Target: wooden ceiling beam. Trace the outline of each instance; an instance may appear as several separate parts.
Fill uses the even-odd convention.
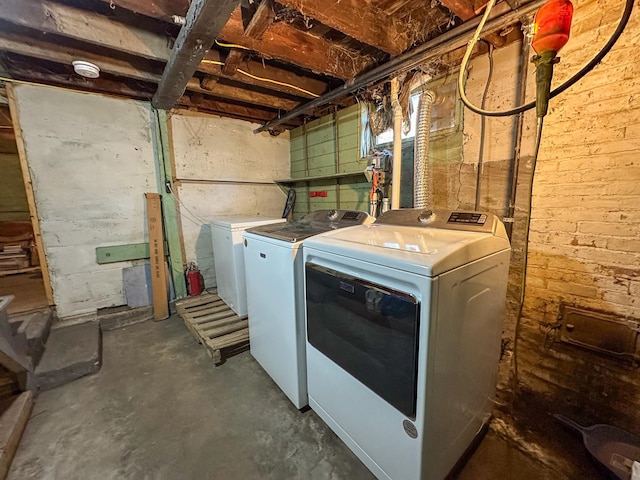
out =
[[[73,74],[47,71],[30,64],[20,65],[19,62],[11,61],[8,66],[11,76],[17,80],[27,81],[47,85],[63,86],[78,90],[92,92],[106,93],[123,97],[148,100],[152,97],[154,90],[150,85],[146,90],[134,88],[123,82],[102,77],[95,79],[84,78]]]
[[[29,28],[46,33],[59,35],[86,43],[153,60],[168,61],[171,52],[169,35],[165,37],[146,30],[122,24],[94,12],[75,8],[64,4],[59,4],[49,0],[1,0],[0,5],[0,19],[19,26]]]
[[[179,104],[193,107],[222,115],[256,122],[265,121],[277,117],[277,113],[270,111],[233,104],[221,101],[203,98],[190,99],[186,96]],[[293,126],[302,124],[302,121],[295,120],[287,124]]]
[[[316,72],[343,79],[350,79],[371,65],[369,60],[342,47],[326,40],[296,29],[284,22],[275,23],[267,29],[261,41],[244,36],[244,30],[240,8],[237,8],[221,32],[220,37],[228,42],[242,45],[268,58],[273,58],[309,69]]]
[[[277,2],[287,7],[295,9],[304,15],[315,19],[322,23],[362,42],[377,48],[393,55],[397,55],[405,51],[410,45],[410,39],[406,23],[398,21],[397,17],[387,15],[372,2],[367,4],[359,0],[277,0]]]
[[[161,77],[159,71],[154,72],[138,68],[127,62],[67,47],[54,43],[48,43],[24,36],[2,32],[0,30],[0,50],[11,53],[70,66],[74,59],[82,58],[100,65],[102,72],[113,75],[150,83],[159,84]],[[192,78],[187,85],[188,90],[214,95],[277,109],[288,110],[298,105],[297,102],[266,93],[260,93],[234,86],[221,85],[211,90],[202,87],[196,78]]]
[[[119,7],[142,15],[173,23],[173,15],[184,17],[189,8],[190,0],[155,0],[151,1],[147,0],[101,0],[104,2],[117,8]]]
[[[393,15],[404,7],[413,0],[381,0],[376,3],[378,8],[388,15]]]
[[[475,12],[474,5],[472,0],[440,0],[440,3],[463,21],[469,20],[477,16],[477,13]],[[490,33],[492,34],[483,35],[483,38],[492,44],[496,47],[502,47],[507,41],[497,33]]]
[[[160,109],[171,109],[184,92],[189,79],[193,76],[202,60],[236,7],[240,0],[193,0],[187,13],[185,25],[181,29],[163,73],[158,89],[152,101],[153,106]]]
[[[245,28],[244,35],[255,39],[260,40],[268,28],[273,24],[275,17],[275,13],[273,9],[273,4],[271,0],[262,0]]]
[[[250,9],[243,6],[241,7],[244,29],[244,36],[260,40],[265,31],[273,22],[275,15],[270,0],[264,0],[254,9]],[[223,69],[225,74],[231,76],[235,74],[241,62],[245,59],[246,53],[243,49],[236,48],[232,48],[226,57]]]
[[[238,68],[243,60],[245,56],[245,52],[240,49],[233,48],[228,54],[225,59],[224,64],[222,68],[224,74],[232,78],[236,73]]]
[[[48,0],[1,0],[0,5],[0,18],[12,24],[50,34],[54,34],[154,61],[167,62],[170,55],[169,38],[149,32],[120,24],[93,12],[81,10],[62,4],[57,4]],[[197,68],[201,72],[232,79],[237,82],[308,98],[324,93],[328,87],[326,83],[314,78],[295,74],[287,70],[270,66],[254,61],[243,62],[243,70],[249,74],[267,79],[272,81],[264,81],[252,78],[246,75],[224,75],[216,62],[224,62],[217,51],[210,51]],[[65,51],[66,63],[79,58],[94,62],[104,70],[117,75],[131,76],[131,63],[101,56],[76,49],[63,47],[58,40],[38,45],[32,45],[39,42],[25,36],[19,36],[25,40],[25,47],[32,47],[38,52],[31,56],[47,59],[42,53],[48,44],[58,54]],[[124,7],[134,2],[145,15],[154,12],[153,2],[114,0],[114,4]],[[6,48],[0,49],[30,55],[22,50],[16,51],[12,35],[1,31]],[[312,93],[310,95],[294,88],[282,84],[292,84]],[[148,73],[140,72],[145,78],[140,79],[153,81],[157,83],[157,79],[148,78]],[[6,42],[12,43],[12,47],[8,48]],[[100,32],[99,36],[91,32]]]
[[[160,79],[160,72],[155,72],[133,66],[130,62],[107,57],[75,48],[65,46],[57,42],[46,42],[37,38],[0,31],[0,51],[8,52],[67,65],[71,65],[72,61],[80,59],[89,61],[98,65],[102,71],[110,74],[149,82],[158,83]]]
[[[81,91],[95,92],[129,98],[144,100],[150,99],[153,94],[153,89],[143,90],[134,88],[122,82],[105,78],[87,79],[73,75],[61,73],[46,72],[35,69],[31,66],[25,68],[11,63],[10,72],[15,79],[51,85],[63,86]],[[273,119],[277,114],[273,111],[233,104],[223,101],[208,98],[200,93],[195,93],[196,101],[192,99],[191,94],[183,95],[178,102],[178,106],[191,107],[196,106],[204,112],[248,120],[259,123]],[[296,120],[287,124],[290,126],[294,126],[302,122]],[[2,134],[4,130],[0,129],[0,140],[4,139]],[[6,135],[7,139],[12,139],[9,135]]]
[[[275,109],[287,111],[299,105],[299,102],[294,101],[267,94],[220,83],[216,82],[206,81],[198,82],[195,78],[190,80],[187,86],[187,90],[223,98],[234,100]]]
[[[314,78],[296,74],[290,71],[275,67],[252,60],[244,60],[240,66],[244,73],[238,72],[234,75],[225,74],[222,67],[225,61],[218,51],[210,50],[199,66],[199,71],[213,76],[225,78],[240,82],[305,98],[313,98],[324,93],[328,87],[327,83]]]

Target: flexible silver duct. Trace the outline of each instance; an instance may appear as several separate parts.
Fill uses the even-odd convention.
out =
[[[418,106],[416,126],[416,133],[414,145],[414,208],[433,208],[433,183],[431,162],[429,162],[429,151],[430,137],[431,115],[432,106],[435,99],[435,94],[431,91],[423,91],[420,97]]]

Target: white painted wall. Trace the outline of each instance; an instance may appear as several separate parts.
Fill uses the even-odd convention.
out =
[[[15,89],[19,119],[34,187],[34,192],[57,311],[60,318],[93,313],[99,308],[125,304],[121,270],[133,263],[127,262],[104,265],[97,265],[95,248],[99,246],[147,242],[144,192],[157,192],[149,106],[145,103],[44,87],[17,85]]]
[[[281,189],[271,182],[276,179],[288,178],[290,174],[289,137],[288,131],[275,138],[266,133],[256,135],[252,132],[258,125],[239,120],[186,113],[171,116],[171,125],[174,159],[179,187],[178,191],[186,256],[186,261],[195,261],[202,272],[207,288],[216,286],[211,234],[207,224],[212,217],[242,215],[281,216],[286,198]]]

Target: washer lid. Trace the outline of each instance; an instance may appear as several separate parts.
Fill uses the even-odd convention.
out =
[[[314,249],[414,273],[425,276],[435,276],[473,261],[510,248],[508,239],[502,235],[504,227],[500,224],[502,228],[498,235],[494,233],[442,229],[437,228],[402,227],[394,225],[374,223],[325,233],[310,238],[304,241],[304,247]]]
[[[245,229],[261,225],[276,223],[282,223],[287,220],[283,218],[259,216],[238,216],[234,217],[232,216],[222,217],[213,217],[209,224],[213,227],[219,227],[234,230],[245,230]]]
[[[319,210],[311,212],[306,215],[298,222],[288,222],[285,224],[264,225],[249,229],[247,233],[252,233],[271,238],[287,242],[297,242],[318,234],[329,231],[357,225],[372,223],[375,219],[366,212],[351,210],[337,210]]]

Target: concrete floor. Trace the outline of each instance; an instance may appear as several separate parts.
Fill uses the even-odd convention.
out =
[[[176,316],[164,322],[146,322],[103,334],[103,365],[100,372],[40,395],[10,471],[8,479],[225,479],[333,479],[373,479],[372,475],[312,411],[298,412],[247,352],[235,356],[216,369],[204,349],[196,343]],[[489,433],[459,475],[459,480],[512,479],[543,480],[560,478],[527,457],[495,434]]]

